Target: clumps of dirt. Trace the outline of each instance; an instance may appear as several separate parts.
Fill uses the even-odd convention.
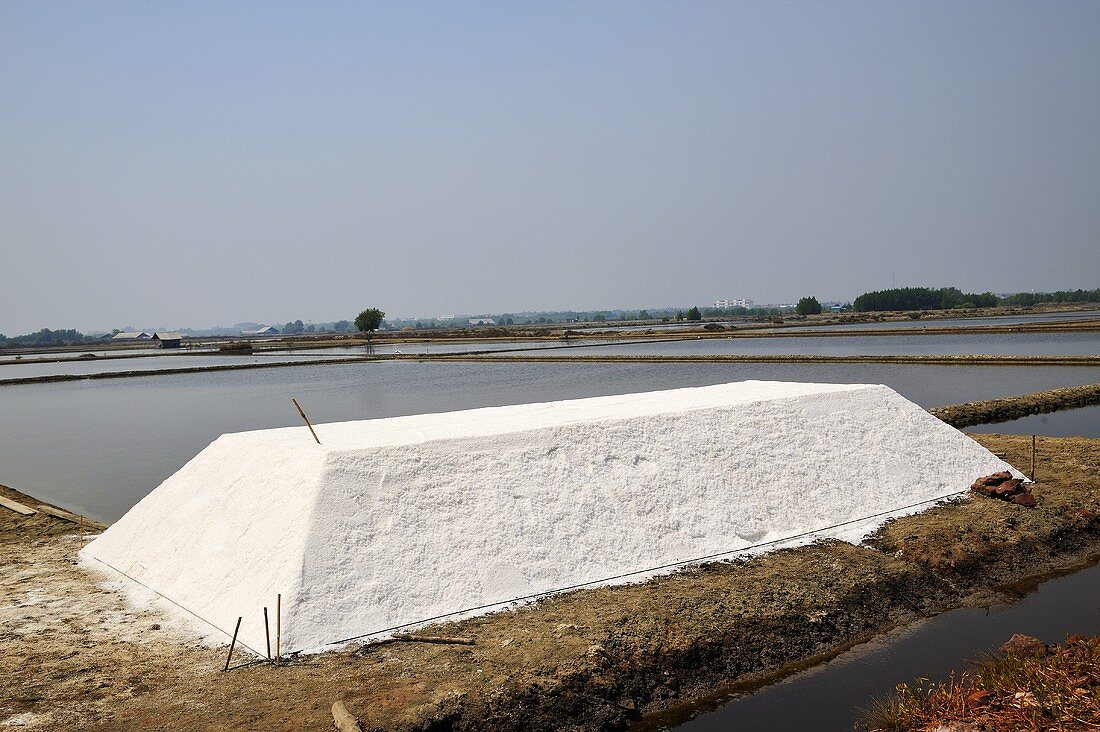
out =
[[[998,499],[1026,507],[1035,507],[1037,500],[1022,479],[1015,478],[1007,471],[1002,471],[976,479],[969,490],[985,497]]]
[[[220,344],[217,350],[221,353],[237,354],[246,355],[252,354],[254,349],[253,344],[249,341],[232,341]]]

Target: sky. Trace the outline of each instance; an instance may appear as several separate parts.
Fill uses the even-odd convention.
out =
[[[0,0],[0,332],[12,335],[42,328],[200,327],[239,322],[331,321],[377,306],[393,316],[701,305],[726,297],[780,303],[811,294],[831,301],[890,286],[925,285],[998,292],[1100,287],[1100,2],[669,2],[437,3],[31,2]]]

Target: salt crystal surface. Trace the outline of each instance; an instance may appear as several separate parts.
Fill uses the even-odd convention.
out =
[[[264,650],[263,607],[274,616],[276,593],[282,593],[283,652],[308,649],[441,614],[775,540],[966,489],[976,477],[1011,467],[968,438],[886,387],[749,381],[714,386],[314,426],[323,444],[316,445],[305,427],[226,434],[217,439],[80,552],[87,564],[123,572],[219,627],[230,630],[242,615],[240,642]],[[881,517],[819,534],[856,541],[884,521]]]

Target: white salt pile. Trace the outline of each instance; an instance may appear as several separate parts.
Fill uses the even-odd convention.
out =
[[[779,539],[967,489],[976,477],[1011,468],[976,443],[885,386],[750,382],[705,387],[315,426],[321,446],[301,427],[222,435],[81,552],[85,560],[126,574],[230,632],[241,615],[241,641],[264,650],[263,607],[273,614],[277,592],[282,594],[282,649],[306,649],[450,612]],[[855,539],[881,523],[882,517],[820,534]]]

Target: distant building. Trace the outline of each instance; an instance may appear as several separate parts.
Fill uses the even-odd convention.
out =
[[[244,330],[241,334],[245,336],[261,337],[266,336],[273,336],[280,335],[281,331],[277,328],[273,326],[265,326],[254,330]]]
[[[754,307],[754,300],[743,298],[738,299],[724,299],[716,300],[714,304],[714,308],[731,308],[735,307],[748,308]]]
[[[180,348],[182,335],[177,332],[157,331],[152,336],[152,340],[159,342],[159,348]]]
[[[495,325],[496,321],[491,318],[472,318],[468,320],[468,325]]]
[[[137,332],[124,332],[115,333],[111,339],[113,341],[131,341],[148,340],[152,338],[151,334],[143,331]]]

